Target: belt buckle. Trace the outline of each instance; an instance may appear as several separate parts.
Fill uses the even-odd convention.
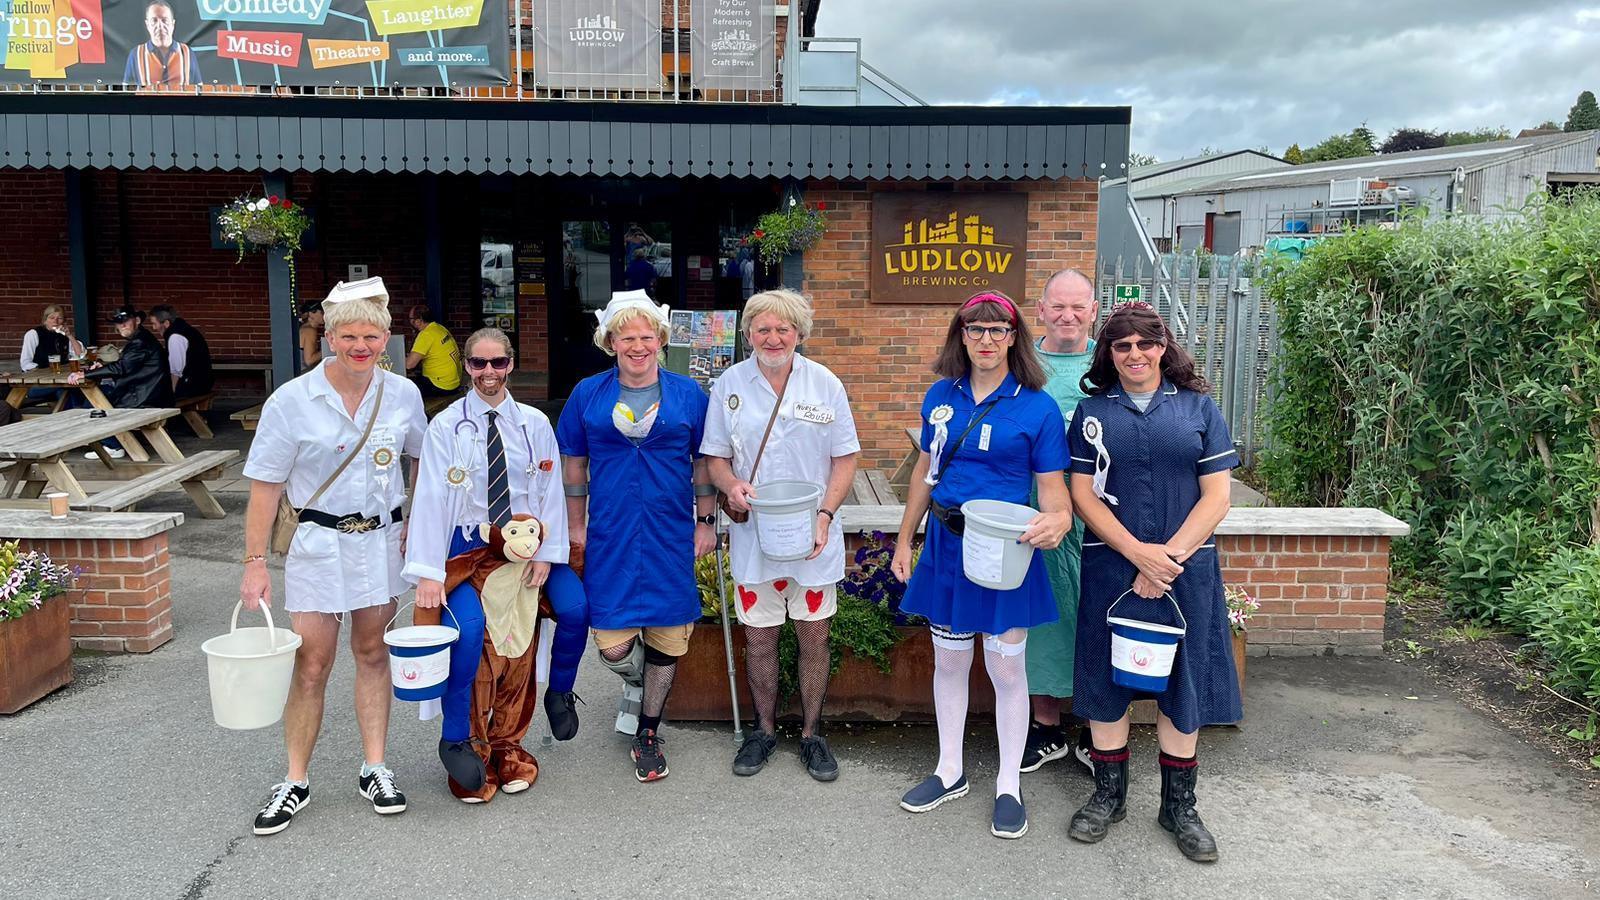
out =
[[[376,517],[364,517],[351,514],[338,520],[335,527],[340,532],[346,534],[364,534],[373,530],[377,527]]]

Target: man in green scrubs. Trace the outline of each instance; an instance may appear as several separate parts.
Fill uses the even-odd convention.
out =
[[[1068,738],[1068,722],[1063,721],[1062,700],[1072,697],[1083,522],[1075,519],[1074,528],[1056,549],[1043,552],[1051,588],[1061,616],[1057,622],[1031,628],[1028,635],[1027,676],[1031,697],[1032,717],[1020,771],[1033,772],[1048,762],[1073,754],[1089,769],[1087,728]],[[1099,310],[1092,279],[1076,269],[1062,269],[1048,279],[1037,306],[1042,336],[1035,347],[1050,377],[1043,390],[1056,400],[1069,425],[1079,400],[1085,396],[1079,385],[1092,360],[1094,343],[1090,338]]]

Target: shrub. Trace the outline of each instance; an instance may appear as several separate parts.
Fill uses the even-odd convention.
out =
[[[1455,613],[1475,620],[1497,620],[1505,618],[1505,595],[1519,574],[1536,568],[1557,549],[1554,528],[1519,509],[1497,516],[1480,504],[1474,504],[1457,513],[1450,521],[1440,541],[1440,559],[1450,608]]]
[[[1541,567],[1518,578],[1506,595],[1507,621],[1525,631],[1553,663],[1549,683],[1556,689],[1584,697],[1592,704],[1600,704],[1600,547],[1565,547],[1552,554]]]

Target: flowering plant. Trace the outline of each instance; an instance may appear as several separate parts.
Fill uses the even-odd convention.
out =
[[[1250,595],[1241,587],[1230,586],[1225,589],[1225,598],[1229,623],[1233,634],[1240,634],[1247,630],[1246,624],[1260,608],[1260,602]]]
[[[41,606],[44,601],[63,593],[71,588],[80,572],[76,567],[54,564],[46,554],[36,551],[20,554],[18,542],[0,543],[0,621],[15,619]]]
[[[238,245],[240,260],[250,245],[258,248],[281,247],[287,255],[300,249],[302,236],[311,222],[305,210],[288,199],[274,195],[260,198],[239,197],[221,211],[219,221],[224,238]]]
[[[896,542],[883,532],[875,530],[863,540],[863,545],[853,554],[858,570],[848,574],[839,587],[839,592],[872,604],[881,606],[891,618],[894,625],[920,624],[921,618],[901,611],[900,606],[907,587],[894,576],[891,567]],[[913,554],[913,568],[920,553],[919,547]]]
[[[786,253],[807,251],[820,240],[827,227],[826,203],[819,203],[813,208],[790,196],[783,208],[762,215],[746,240],[757,247],[762,262],[769,267],[776,265]]]

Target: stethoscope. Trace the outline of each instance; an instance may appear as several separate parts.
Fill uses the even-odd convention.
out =
[[[467,483],[466,474],[477,470],[483,454],[480,450],[484,441],[479,426],[471,417],[467,409],[467,405],[463,403],[460,421],[454,426],[455,446],[455,459],[447,474],[447,482],[453,487],[465,487]],[[526,423],[521,423],[519,428],[524,439],[528,463],[524,473],[531,478],[538,472],[538,462],[532,449],[531,440],[526,429]],[[462,445],[462,426],[470,427],[469,448],[465,453]]]

